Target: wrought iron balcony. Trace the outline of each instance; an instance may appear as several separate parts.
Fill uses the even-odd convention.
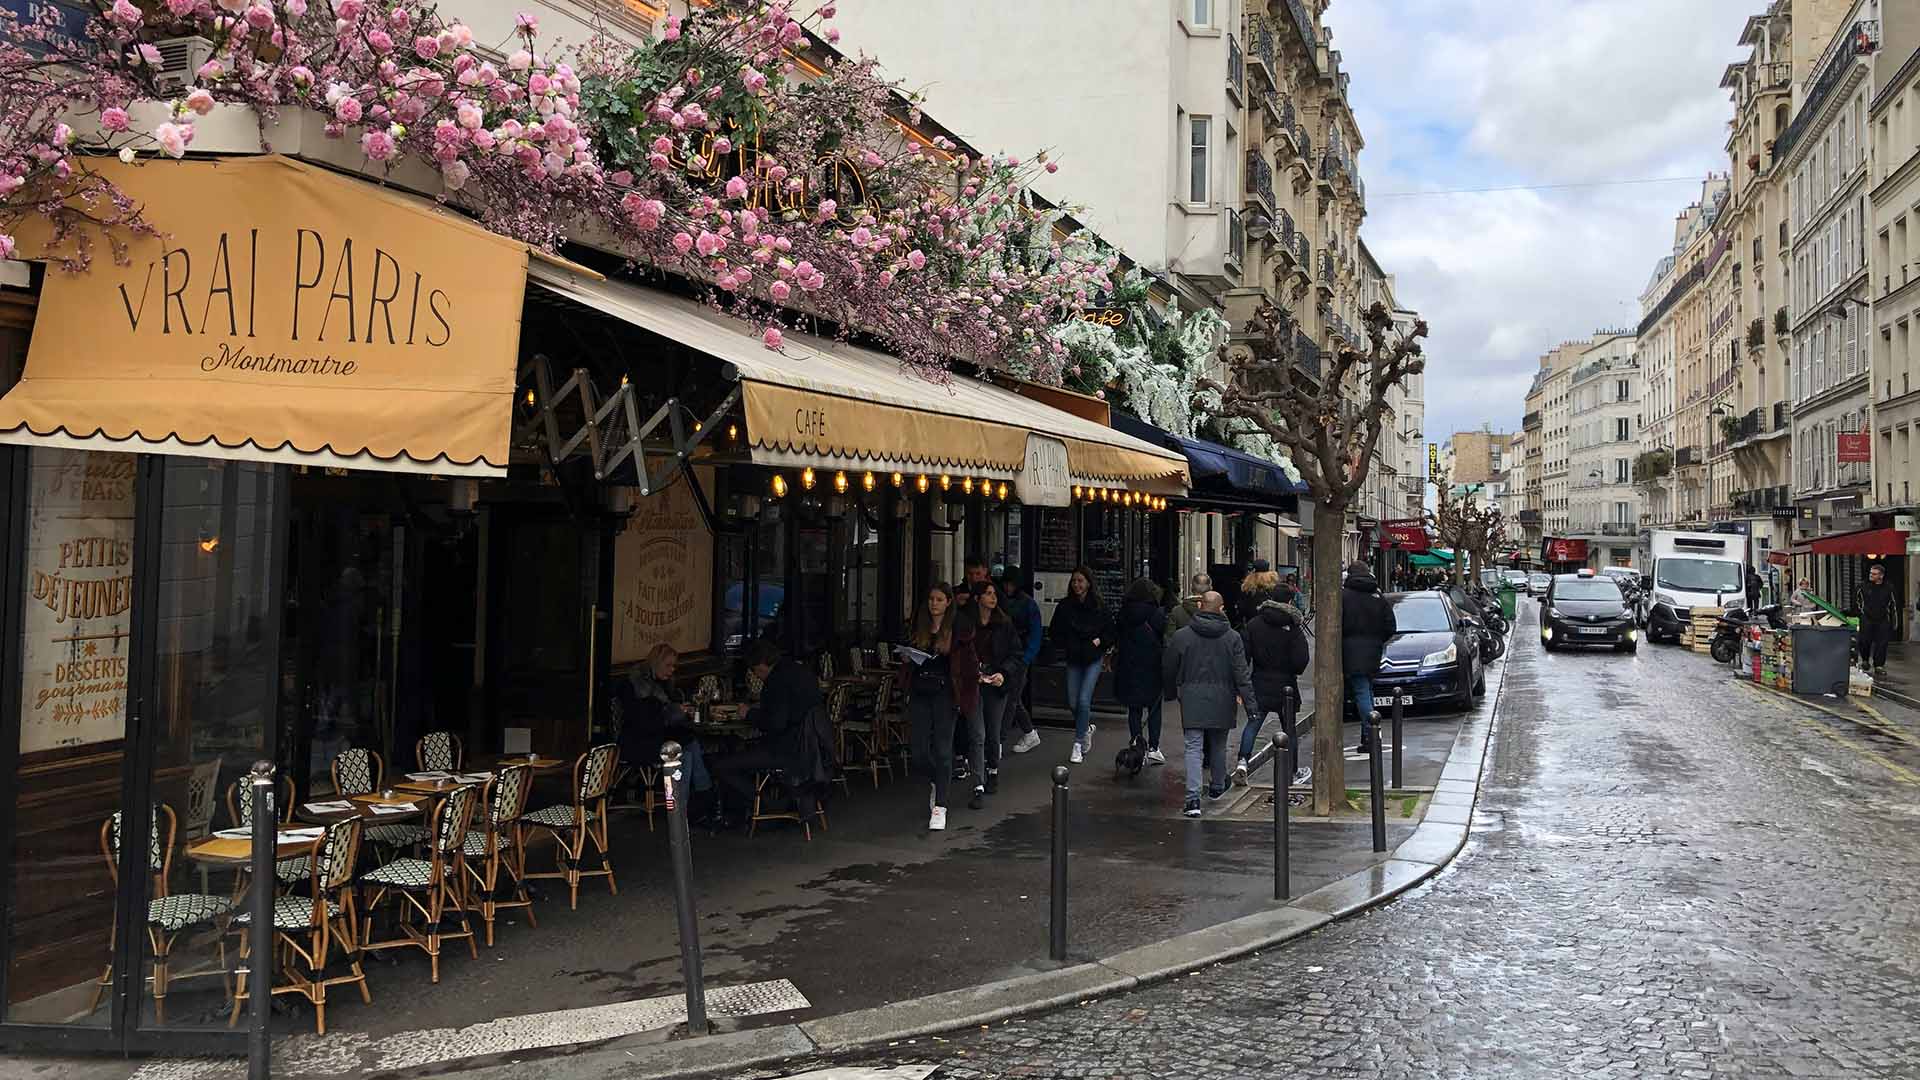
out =
[[[1698,448],[1693,446],[1687,446],[1676,449],[1674,461],[1675,467],[1682,468],[1704,465],[1706,460]]]
[[[1251,15],[1248,21],[1248,48],[1255,70],[1264,76],[1269,86],[1279,86],[1279,69],[1275,34],[1270,24],[1263,15]]]
[[[1273,169],[1258,150],[1248,150],[1246,157],[1244,184],[1247,194],[1263,201],[1270,216],[1278,210],[1278,200],[1275,194]]]
[[[1288,210],[1282,208],[1278,213],[1274,233],[1283,264],[1292,263],[1298,260],[1298,250],[1295,243],[1296,233],[1295,222]]]
[[[1246,235],[1244,221],[1241,214],[1237,209],[1229,207],[1226,212],[1228,223],[1228,242],[1226,256],[1228,264],[1237,269],[1245,265],[1245,255]]]
[[[1517,515],[1519,523],[1523,526],[1539,526],[1541,522],[1541,511],[1532,509],[1522,509]]]
[[[1637,533],[1638,527],[1635,523],[1627,522],[1601,522],[1599,528],[1599,534],[1605,536],[1632,536]]]
[[[1312,19],[1301,0],[1286,0],[1296,30],[1302,43],[1310,56],[1316,55],[1319,42],[1317,32]]]
[[[1241,47],[1236,37],[1230,34],[1228,38],[1228,60],[1226,76],[1226,86],[1237,102],[1244,102],[1245,62]]]
[[[1829,47],[1832,51],[1821,65],[1815,76],[1807,81],[1801,102],[1793,120],[1775,143],[1775,158],[1785,158],[1814,120],[1820,116],[1826,98],[1843,79],[1846,73],[1858,59],[1872,56],[1881,45],[1880,21],[1876,20],[1860,20],[1838,33]]]
[[[1331,293],[1335,278],[1335,262],[1330,252],[1322,251],[1319,257],[1317,283],[1323,292]]]
[[[1302,331],[1296,331],[1296,348],[1295,367],[1317,383],[1324,377],[1322,351],[1318,345]]]

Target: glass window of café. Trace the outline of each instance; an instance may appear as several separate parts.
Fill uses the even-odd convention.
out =
[[[0,946],[0,1043],[47,1042],[88,1049],[166,1045],[229,1048],[231,944],[221,924],[240,881],[238,865],[206,848],[217,831],[234,825],[232,789],[256,759],[273,757],[287,497],[285,466],[40,446],[0,448],[5,514],[4,633],[16,642],[0,675],[0,833],[9,858],[0,869],[0,907],[11,912]]]

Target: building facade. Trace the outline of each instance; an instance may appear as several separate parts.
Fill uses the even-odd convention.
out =
[[[1628,565],[1639,526],[1641,495],[1631,476],[1640,441],[1643,386],[1633,335],[1623,331],[1598,333],[1569,378],[1571,424],[1569,456],[1570,522],[1566,536],[1586,541],[1590,566]]]
[[[1875,60],[1877,90],[1870,108],[1873,142],[1871,203],[1874,211],[1868,286],[1875,297],[1872,324],[1876,341],[1870,355],[1876,434],[1872,501],[1888,510],[1911,511],[1920,499],[1920,459],[1915,444],[1920,432],[1920,330],[1920,160],[1920,50],[1909,44],[1903,56],[1891,39]]]

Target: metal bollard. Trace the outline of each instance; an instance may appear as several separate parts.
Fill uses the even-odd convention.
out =
[[[1382,763],[1381,740],[1376,719],[1374,737],[1370,743],[1369,760],[1373,851],[1379,853],[1386,852],[1385,798]]]
[[[1054,961],[1065,961],[1067,957],[1067,821],[1069,770],[1064,766],[1055,766],[1052,775],[1053,782],[1052,865],[1050,907],[1049,954]]]
[[[275,771],[271,761],[255,761],[246,782],[252,785],[252,826],[248,907],[249,965],[246,977],[249,997],[248,1080],[269,1080],[271,1046],[269,1030],[273,960],[273,917],[278,810],[275,795]]]
[[[1299,703],[1297,688],[1288,687],[1283,690],[1282,716],[1283,724],[1287,736],[1289,784],[1293,775],[1297,775],[1299,770],[1299,732],[1297,728]]]
[[[674,877],[674,891],[685,988],[688,1034],[696,1036],[709,1034],[701,955],[691,878],[692,872],[687,801],[678,795],[683,766],[681,743],[670,740],[662,744],[660,755]]]
[[[1392,721],[1392,740],[1391,779],[1393,788],[1398,791],[1403,785],[1402,755],[1404,709],[1403,698],[1396,690],[1393,700],[1391,717]]]
[[[1272,754],[1274,774],[1274,899],[1279,900],[1290,900],[1290,838],[1288,833],[1289,793],[1290,773],[1286,772],[1286,756],[1284,752],[1293,740],[1285,732],[1272,735]]]

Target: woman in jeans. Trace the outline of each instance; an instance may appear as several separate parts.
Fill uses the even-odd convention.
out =
[[[952,587],[943,582],[933,584],[922,607],[915,615],[909,646],[928,655],[924,660],[901,665],[908,684],[907,714],[909,722],[911,758],[916,772],[930,780],[930,830],[943,830],[946,824],[947,792],[952,770],[952,753],[955,712],[951,657],[954,641]]]
[[[1022,647],[1013,624],[1001,607],[997,588],[988,582],[973,586],[974,599],[967,612],[976,617],[978,627],[975,642],[978,664],[979,700],[969,715],[971,765],[976,781],[969,807],[979,810],[984,804],[984,796],[997,793],[999,764],[1002,752],[1001,733],[1009,698],[1008,689],[1023,666]]]
[[[1057,604],[1048,631],[1066,663],[1068,703],[1075,720],[1075,742],[1069,759],[1073,763],[1080,763],[1091,747],[1095,729],[1090,720],[1091,706],[1104,655],[1112,644],[1112,620],[1092,586],[1093,573],[1088,567],[1080,566],[1075,569],[1070,579],[1068,595]]]

